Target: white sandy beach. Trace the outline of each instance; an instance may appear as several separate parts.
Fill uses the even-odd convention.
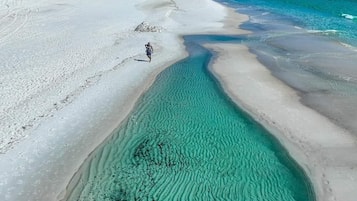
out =
[[[1,65],[0,72],[1,97],[0,130],[0,200],[60,200],[64,195],[66,186],[87,156],[114,130],[130,111],[138,98],[150,85],[158,73],[166,67],[183,58],[187,55],[180,36],[184,34],[205,33],[223,31],[223,21],[227,15],[228,10],[221,5],[210,0],[187,1],[183,0],[172,1],[168,0],[98,1],[91,0],[86,2],[70,1],[38,1],[2,0],[0,4],[0,45],[2,50],[0,56]],[[153,62],[147,62],[144,45],[150,41],[154,47]],[[151,26],[148,30],[157,30],[154,32],[134,32],[135,28],[144,21]]]
[[[90,0],[85,2],[71,1],[40,1],[0,0],[0,45],[2,50],[0,56],[1,65],[0,70],[0,108],[0,200],[12,201],[33,200],[61,200],[65,194],[66,186],[87,156],[115,129],[131,110],[139,96],[147,89],[160,71],[187,55],[180,36],[184,34],[207,33],[246,33],[236,27],[248,17],[232,13],[232,10],[210,0],[142,0],[122,1],[106,0],[101,2]],[[213,63],[212,68],[233,100],[269,129],[282,143],[305,170],[312,179],[319,201],[331,200],[344,201],[354,200],[357,195],[357,162],[354,157],[357,153],[356,141],[345,131],[335,126],[327,119],[299,103],[297,95],[282,83],[276,80],[255,58],[245,46],[217,44],[208,46],[219,53],[219,57]],[[149,40],[154,46],[153,62],[147,62],[144,46]],[[156,32],[137,32],[133,30],[144,21],[155,28]]]

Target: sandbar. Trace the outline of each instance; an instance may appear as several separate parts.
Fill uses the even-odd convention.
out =
[[[0,71],[1,96],[0,133],[0,200],[9,201],[35,200],[40,201],[60,200],[65,196],[67,184],[89,154],[105,140],[126,117],[135,105],[136,100],[149,88],[158,73],[175,62],[187,56],[181,35],[189,34],[243,34],[247,32],[238,28],[239,24],[248,20],[248,16],[241,15],[222,5],[210,0],[144,0],[122,1],[107,0],[99,2],[89,1],[84,5],[75,1],[68,1],[64,3],[53,3],[30,0],[25,2],[15,1],[7,1],[6,9],[0,11],[3,17],[0,39],[3,52],[0,59],[4,64]],[[357,196],[357,175],[355,158],[357,151],[355,140],[348,131],[341,129],[313,110],[302,105],[297,94],[283,83],[273,77],[265,67],[261,65],[247,47],[237,44],[212,44],[207,46],[218,54],[210,67],[232,100],[266,127],[284,146],[310,177],[319,201],[331,200],[346,201],[354,200]],[[150,41],[154,47],[153,61],[148,63],[144,51],[144,44]],[[143,32],[133,31],[143,21],[153,28]]]
[[[234,30],[239,24],[225,28],[224,19],[234,12],[230,9],[212,0],[142,0],[122,1],[106,0],[99,2],[90,0],[84,4],[73,0],[62,3],[30,0],[26,1],[13,0],[0,3],[5,8],[0,10],[1,22],[0,45],[3,50],[0,59],[3,64],[0,70],[1,97],[0,132],[0,200],[9,201],[26,201],[31,200],[42,201],[60,200],[64,197],[68,183],[90,153],[97,147],[115,130],[131,111],[140,95],[148,89],[159,72],[179,60],[187,56],[181,35],[204,33],[222,33]],[[144,45],[150,41],[154,48],[153,61],[148,63]],[[240,14],[238,20],[244,21],[248,18]],[[145,25],[142,29],[135,31],[141,23]]]
[[[335,125],[328,119],[310,108],[303,105],[299,100],[297,92],[273,76],[267,68],[257,61],[256,55],[252,54],[246,46],[239,44],[210,44],[205,47],[212,49],[217,55],[215,60],[211,62],[210,69],[218,79],[229,96],[237,105],[248,113],[272,133],[287,150],[303,169],[311,181],[318,201],[352,201],[356,199],[357,195],[357,163],[355,157],[357,153],[356,140],[350,132]]]

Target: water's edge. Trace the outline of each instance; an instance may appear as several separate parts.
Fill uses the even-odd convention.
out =
[[[110,136],[107,137],[105,141],[104,141],[91,153],[71,180],[71,181],[67,187],[67,192],[65,198],[62,200],[67,200],[73,193],[77,193],[73,189],[77,186],[85,185],[79,181],[87,180],[86,177],[88,177],[88,171],[86,174],[85,170],[88,169],[88,166],[95,156],[99,150],[103,151],[103,147],[111,140],[123,124],[131,115],[133,110],[127,117]],[[303,170],[296,162],[288,153],[284,147],[279,154],[280,155],[279,159],[284,159],[282,163],[287,165],[291,169],[296,170],[297,174],[304,178],[307,178],[307,180],[304,180],[305,184],[309,190],[309,194],[310,200],[315,200],[314,192],[310,181]],[[206,73],[216,84],[216,86],[223,95],[224,91],[220,83],[214,75],[210,72],[208,68],[206,68]],[[278,144],[278,146],[282,147],[281,143],[272,134],[268,137],[271,138],[274,144]],[[225,93],[224,98],[233,105],[235,105],[236,109],[242,111],[242,110],[237,107],[235,103],[231,100],[227,94]],[[186,43],[186,47],[189,47],[188,43],[192,42],[196,36],[192,36],[191,40],[188,35],[185,39]],[[247,113],[243,111],[243,114],[252,121],[256,121],[250,117]],[[216,55],[213,55],[209,61],[207,61],[206,66],[214,59]],[[138,100],[135,105],[136,105],[141,101],[139,101],[145,93],[144,92]],[[190,53],[190,48],[187,48]],[[216,35],[212,37],[217,37]]]

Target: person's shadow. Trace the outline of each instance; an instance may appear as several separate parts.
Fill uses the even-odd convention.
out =
[[[138,59],[133,59],[136,61],[145,62],[150,62],[148,60]]]

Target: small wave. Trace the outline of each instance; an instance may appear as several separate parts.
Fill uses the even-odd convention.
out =
[[[357,52],[357,48],[352,45],[346,43],[340,42],[341,45],[345,47],[350,49],[351,50],[355,52]]]
[[[345,13],[341,14],[341,16],[347,19],[354,20],[352,19],[357,19],[357,16],[354,16],[350,14],[343,14]]]
[[[348,82],[356,80],[355,79],[355,78],[345,75],[338,75],[338,78]]]
[[[316,34],[320,34],[330,36],[335,36],[339,34],[339,31],[337,30],[330,29],[332,30],[307,30],[308,33]]]
[[[337,30],[329,29],[331,30],[308,30],[309,33],[336,33],[339,31]]]

